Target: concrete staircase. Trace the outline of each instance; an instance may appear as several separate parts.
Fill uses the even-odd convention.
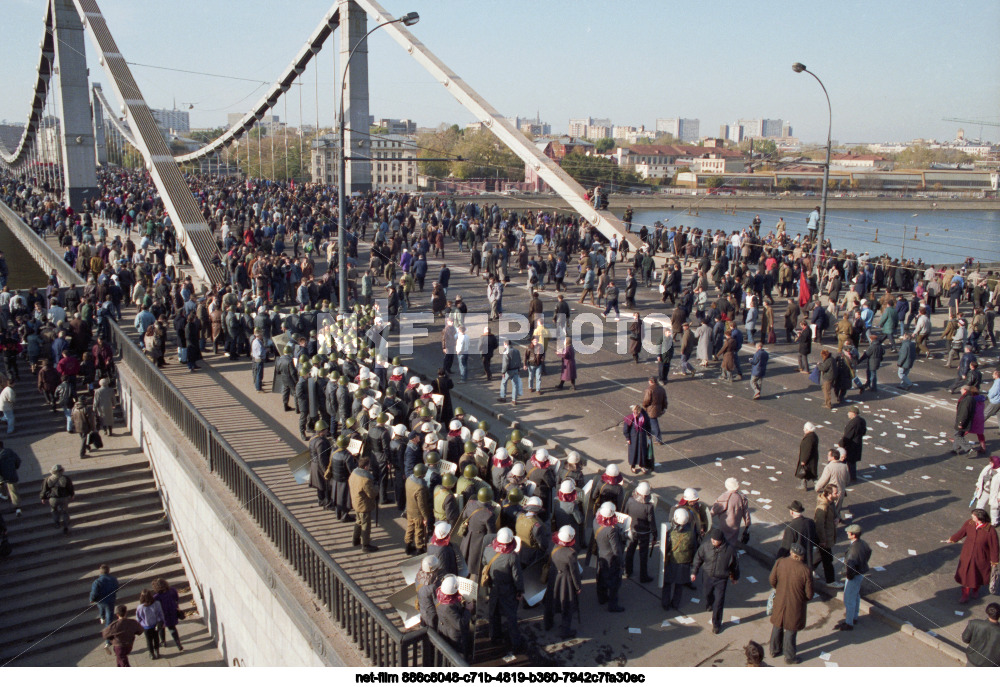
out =
[[[77,492],[70,507],[71,531],[66,536],[54,525],[48,507],[38,502],[39,480],[19,484],[24,516],[15,520],[7,503],[5,512],[13,554],[0,561],[0,665],[74,665],[101,644],[97,611],[88,603],[90,587],[101,563],[107,563],[122,586],[117,598],[134,612],[139,592],[157,577],[164,577],[182,593],[181,608],[190,608],[191,594],[147,460],[140,454],[126,462],[111,466],[68,471]],[[144,646],[141,637],[136,644],[137,654]]]

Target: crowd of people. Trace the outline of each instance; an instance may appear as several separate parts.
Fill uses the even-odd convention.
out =
[[[896,351],[901,390],[914,386],[907,376],[918,355],[932,356],[930,318],[947,298],[944,365],[958,362],[955,450],[986,452],[985,421],[1000,410],[1000,372],[984,396],[976,352],[996,345],[994,326],[1000,294],[995,273],[855,255],[823,245],[816,268],[814,236],[790,236],[783,222],[764,235],[758,222],[730,235],[688,227],[640,227],[638,250],[621,236],[606,241],[580,217],[540,211],[521,212],[408,194],[372,193],[349,199],[345,264],[350,313],[337,315],[336,194],[330,187],[190,176],[189,183],[220,246],[216,259],[228,280],[202,288],[177,270],[186,260],[169,217],[147,177],[130,172],[103,172],[101,199],[77,211],[64,207],[23,179],[4,179],[0,194],[40,235],[55,234],[82,286],[60,284],[55,274],[42,292],[0,293],[0,317],[9,379],[17,379],[18,358],[25,357],[48,404],[66,414],[67,430],[81,433],[81,456],[98,428],[110,429],[106,393],[116,379],[108,325],[128,312],[140,347],[160,367],[176,359],[194,372],[207,351],[250,360],[254,388],[263,392],[265,364],[274,359],[274,385],[310,447],[309,486],[316,491],[317,505],[354,524],[354,546],[372,553],[371,530],[380,504],[394,503],[406,518],[405,553],[423,556],[415,587],[422,621],[464,652],[470,652],[474,602],[459,590],[460,576],[480,583],[490,639],[523,650],[517,612],[529,585],[545,581],[545,629],[559,616],[561,637],[570,637],[581,600],[579,556],[597,556],[596,602],[621,613],[618,590],[639,556],[639,584],[649,584],[648,551],[660,542],[649,482],[628,486],[614,463],[584,492],[583,458],[571,451],[562,461],[527,441],[518,428],[499,436],[451,402],[452,365],[458,362],[459,383],[469,380],[471,354],[481,355],[484,378],[493,379],[492,358],[500,355],[500,400],[517,404],[526,370],[529,391],[541,396],[550,331],[540,293],[554,289],[553,325],[565,332],[570,287],[617,319],[622,307],[633,310],[627,353],[638,363],[649,328],[656,327],[656,373],[621,423],[633,475],[652,473],[674,350],[680,348],[680,376],[716,369],[731,383],[748,372],[754,399],[764,399],[769,347],[777,342],[778,317],[784,317],[784,341],[797,346],[799,371],[822,387],[826,409],[845,402],[848,392],[876,393],[886,350]],[[834,564],[840,509],[860,458],[867,424],[853,405],[842,438],[820,473],[815,428],[806,427],[795,475],[805,489],[814,481],[818,504],[811,520],[799,500],[791,502],[782,547],[771,571],[771,655],[796,663],[796,633],[806,625],[806,604],[812,596],[814,553],[829,588],[844,588],[846,613],[839,629],[853,630],[870,551],[857,524],[846,528],[845,584],[835,580]],[[741,576],[735,551],[750,539],[750,508],[738,481],[734,477],[710,506],[690,487],[668,512],[661,600],[664,608],[680,608],[686,587],[701,578],[715,633],[722,632],[726,584]],[[467,254],[468,273],[483,278],[490,322],[504,316],[504,290],[522,278],[529,296],[530,341],[523,348],[498,339],[491,323],[480,333],[466,330],[469,306],[449,291],[452,269],[443,263],[428,288],[429,257],[456,263],[455,253]],[[963,603],[978,594],[997,562],[998,460],[995,456],[978,481],[974,515],[951,540],[965,539],[958,574]],[[390,353],[385,341],[406,312],[418,305],[443,318],[441,367],[429,382]],[[572,340],[557,335],[559,388],[576,387],[577,363]],[[669,322],[646,323],[638,309],[639,289],[658,290],[660,305],[672,307]],[[158,653],[145,622],[159,623],[149,598],[139,599],[151,655]],[[814,366],[809,356],[832,332],[838,350],[822,349]],[[0,395],[9,433],[14,431],[13,402]],[[972,450],[963,443],[970,432],[981,440]]]

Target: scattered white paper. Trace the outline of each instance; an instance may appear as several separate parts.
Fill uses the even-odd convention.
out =
[[[956,616],[964,616],[964,613],[965,612],[956,610],[954,612]]]
[[[775,469],[774,467],[770,465],[766,465],[765,468],[769,470],[773,470]]]
[[[767,509],[767,510],[771,509],[771,505],[769,504],[765,504],[763,507],[763,509]]]
[[[641,629],[639,628],[629,627],[627,631],[631,634],[641,634]]]
[[[698,598],[692,598],[691,601],[693,603],[699,603],[700,601],[700,599]]]
[[[503,660],[507,663],[513,662],[516,658],[516,657],[513,653],[509,653],[503,657]]]
[[[692,624],[695,622],[693,618],[683,616],[679,616],[675,618],[675,622],[677,622],[680,624]]]
[[[739,460],[744,460],[746,459],[742,456],[737,456],[736,458]]]
[[[890,509],[884,508],[885,507],[880,507],[880,510],[883,512],[887,512],[885,513],[891,512]]]
[[[747,468],[741,468],[742,471],[748,473],[750,470]]]
[[[831,662],[827,661],[826,663],[825,661],[825,667],[836,668],[840,667],[839,666],[836,662]]]
[[[853,515],[850,513],[842,513],[841,516],[844,519],[852,519]]]
[[[742,481],[743,486],[744,485],[748,485],[748,487],[751,483],[748,481]]]
[[[892,483],[891,482],[887,480],[881,480],[880,479],[881,483],[888,485]]]
[[[752,576],[746,576],[745,580],[746,579],[749,582],[753,584],[757,582],[756,578]]]
[[[670,620],[663,620],[661,624],[661,627],[668,627],[671,625],[669,621]]]
[[[751,490],[750,494],[751,493],[753,495],[759,495],[760,493],[759,491],[755,490]]]
[[[768,479],[771,481],[776,482],[778,481],[776,477],[770,476]]]
[[[887,549],[888,547],[888,545],[880,541],[878,541],[876,542],[879,547]]]
[[[887,467],[884,465],[879,465],[879,469],[883,470],[887,470]]]
[[[824,661],[829,661],[831,658],[831,654],[827,652],[824,652],[820,654],[819,658]]]
[[[885,568],[881,566],[877,566],[873,569],[876,571],[880,572],[884,572],[885,570]]]
[[[973,466],[966,466],[966,470],[972,471],[973,470],[974,470]]]
[[[902,433],[898,433],[896,434],[897,438],[901,438],[905,439],[906,437],[906,435]]]
[[[916,550],[912,549],[908,549],[908,554],[912,556],[916,556],[917,554]]]
[[[922,478],[921,479],[927,480],[931,478],[930,477],[925,475],[920,477]]]
[[[823,422],[826,422],[824,423],[828,425],[832,424],[829,420]]]
[[[731,616],[731,622],[734,624],[739,624],[741,619],[737,616]]]

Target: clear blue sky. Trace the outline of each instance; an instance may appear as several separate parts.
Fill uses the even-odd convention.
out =
[[[412,30],[436,54],[504,114],[534,115],[537,109],[556,131],[565,131],[569,117],[610,117],[617,124],[653,126],[656,117],[699,117],[702,135],[716,135],[720,124],[744,117],[781,118],[791,123],[797,136],[810,143],[825,138],[826,108],[820,88],[807,74],[794,74],[789,65],[800,60],[823,79],[833,103],[833,138],[842,142],[904,140],[919,137],[952,138],[960,125],[942,121],[942,117],[996,118],[1000,111],[1000,1],[785,2],[561,1],[383,0],[383,6],[396,16],[415,9],[422,19]],[[129,61],[273,82],[329,8],[332,0],[265,1],[181,0],[164,1],[98,0],[123,54]],[[371,112],[377,117],[410,117],[423,126],[472,121],[469,114],[387,36],[371,38]],[[153,107],[193,102],[192,127],[224,125],[226,113],[249,109],[260,94],[250,82],[134,67],[137,82]],[[4,0],[0,6],[6,38],[0,45],[1,120],[24,121],[41,39],[44,0]],[[333,122],[333,51],[329,45],[319,54],[320,124]],[[309,68],[302,100],[305,122],[316,122],[315,73]],[[88,42],[92,80],[108,84]],[[299,122],[298,95],[288,101],[288,122]],[[1000,141],[1000,129],[985,128],[984,137]],[[965,124],[966,136],[979,136],[980,127]],[[284,102],[276,110],[284,118]]]

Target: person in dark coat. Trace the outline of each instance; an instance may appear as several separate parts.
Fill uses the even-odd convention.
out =
[[[298,413],[300,437],[303,441],[308,441],[306,431],[308,420],[309,399],[308,386],[309,377],[304,374],[297,380],[295,387],[295,393],[296,409]]]
[[[631,413],[623,418],[623,433],[628,449],[628,461],[633,473],[647,473],[651,471],[652,465],[649,456],[649,442],[650,420],[646,412],[638,405],[632,405]]]
[[[524,648],[518,625],[518,605],[523,598],[524,586],[522,567],[515,551],[515,543],[513,533],[509,528],[503,528],[485,544],[480,561],[482,568],[479,579],[484,582],[488,592],[489,637],[491,642],[499,642],[501,631],[501,615],[506,624],[507,639],[513,653],[517,653]]]
[[[348,482],[351,473],[356,466],[355,459],[347,451],[348,439],[344,436],[339,436],[336,442],[337,450],[332,453],[326,475],[331,481],[331,504],[335,511],[338,521],[344,521],[349,515],[351,508],[351,503]]]
[[[191,313],[187,318],[184,327],[187,349],[187,364],[190,371],[200,369],[197,363],[202,357],[200,346],[201,334],[201,325],[195,313]]]
[[[791,521],[786,524],[781,545],[775,559],[779,559],[788,556],[793,546],[797,544],[803,547],[803,559],[811,571],[813,567],[813,548],[818,539],[818,534],[813,520],[802,515],[805,507],[797,500],[793,500],[789,506]]]
[[[435,604],[437,591],[444,574],[439,559],[432,554],[428,553],[423,558],[421,562],[421,569],[417,572],[414,582],[417,594],[417,602],[422,624],[427,628],[437,629],[438,616]]]
[[[596,549],[598,557],[597,566],[597,583],[596,587],[598,602],[603,605],[607,603],[609,612],[616,613],[626,610],[618,604],[618,595],[621,584],[624,550],[623,535],[617,521],[613,504],[606,502],[600,508],[595,519],[593,541],[592,547]]]
[[[729,580],[737,582],[740,576],[737,549],[727,544],[720,528],[712,528],[708,539],[702,543],[695,555],[691,570],[690,582],[695,583],[699,570],[703,570],[703,591],[707,608],[711,607],[713,613],[712,618],[713,634],[719,634],[722,630],[725,595]]]
[[[808,357],[811,352],[812,340],[812,332],[807,322],[803,320],[799,331],[796,338],[798,346],[798,371],[806,373],[810,372]]]
[[[972,511],[972,517],[953,535],[942,543],[956,543],[965,539],[961,550],[959,563],[954,578],[963,589],[959,602],[963,604],[979,597],[979,587],[989,584],[992,566],[996,566],[1000,560],[1000,542],[998,542],[997,532],[991,524],[989,514],[984,510],[978,508]]]
[[[683,588],[690,584],[691,566],[698,548],[699,536],[692,522],[690,510],[680,508],[675,510],[665,544],[666,552],[664,560],[663,583],[661,594],[661,606],[664,610],[675,609],[679,610]]]
[[[795,477],[802,481],[798,488],[804,490],[808,490],[810,481],[815,481],[818,477],[818,461],[819,457],[818,446],[818,438],[815,425],[810,422],[805,422],[803,429],[803,437],[800,443],[798,459],[794,473]]]
[[[552,528],[557,531],[566,526],[572,527],[576,533],[575,537],[576,547],[583,547],[585,540],[584,522],[585,518],[584,509],[576,483],[571,479],[564,479],[560,484],[552,510]]]
[[[470,640],[471,613],[458,590],[458,582],[455,575],[450,574],[443,577],[436,592],[434,601],[436,620],[435,630],[457,651],[461,654],[466,654]]]
[[[449,523],[441,521],[435,524],[431,538],[427,546],[427,554],[436,556],[444,574],[457,575],[459,571],[457,547],[451,543],[451,535],[452,527]]]
[[[812,570],[803,560],[804,551],[801,545],[795,543],[790,550],[790,555],[776,561],[769,576],[770,586],[775,589],[772,613],[770,620],[773,627],[770,642],[770,651],[772,658],[783,652],[785,664],[798,664],[796,640],[798,631],[806,627],[806,605],[813,595]]]
[[[165,578],[155,578],[151,585],[155,601],[159,602],[163,615],[163,622],[158,628],[160,645],[165,646],[166,631],[169,630],[179,652],[183,650],[177,627],[181,615],[179,611],[179,595],[177,590],[170,586]]]
[[[633,321],[629,325],[628,331],[629,349],[629,355],[631,355],[635,363],[639,364],[639,356],[642,351],[642,324],[639,313],[635,312]]]
[[[330,467],[331,445],[329,439],[329,428],[325,422],[320,421],[314,425],[316,434],[309,443],[310,466],[309,486],[316,490],[318,505],[322,508],[328,508],[331,504],[331,485],[326,476]]]
[[[649,483],[644,481],[639,483],[632,496],[626,501],[623,512],[631,518],[631,534],[625,553],[624,565],[626,577],[631,578],[633,574],[635,553],[637,548],[639,553],[640,583],[645,584],[654,580],[648,574],[648,562],[650,546],[656,546],[656,522],[654,506],[651,501]]]
[[[562,389],[565,383],[569,382],[573,390],[576,390],[576,385],[577,371],[574,351],[571,340],[567,338],[564,343],[562,350],[557,350],[556,354],[561,359],[561,364],[560,383],[554,388]]]
[[[292,349],[291,345],[286,345],[283,350],[283,354],[277,358],[274,369],[274,382],[272,385],[272,391],[281,393],[283,408],[286,413],[293,409],[289,406],[289,400],[298,380],[298,375],[293,361],[291,355]]]
[[[867,430],[867,425],[858,408],[854,406],[848,410],[849,420],[845,427],[840,446],[845,449],[846,453],[845,461],[848,465],[852,482],[857,479],[857,463],[861,461],[863,446],[863,439]]]
[[[962,640],[968,644],[966,651],[968,666],[983,667],[993,667],[1000,664],[1000,604],[990,602],[985,609],[987,620],[971,619],[962,634]]]
[[[470,568],[469,573],[473,580],[478,580],[480,575],[484,548],[487,537],[497,532],[497,514],[492,501],[492,490],[487,488],[480,488],[476,499],[467,503],[460,519],[462,523],[459,527],[459,532],[463,537],[460,547],[460,551]]]
[[[440,410],[440,422],[444,424],[449,422],[453,416],[453,406],[451,396],[451,391],[454,387],[454,383],[448,375],[445,369],[439,369],[437,377],[432,383],[433,393],[442,395],[443,399]]]
[[[406,430],[405,426],[401,424],[394,427],[388,456],[392,466],[392,489],[393,497],[399,511],[402,512],[405,508],[405,482],[404,455],[407,447]]]
[[[579,564],[577,559],[576,546],[577,530],[571,525],[564,525],[552,538],[554,546],[550,554],[551,565],[548,571],[547,591],[545,597],[544,628],[549,631],[554,625],[555,612],[561,613],[560,635],[562,639],[568,639],[574,636],[572,628],[572,619],[579,606],[579,595],[582,590]]]

